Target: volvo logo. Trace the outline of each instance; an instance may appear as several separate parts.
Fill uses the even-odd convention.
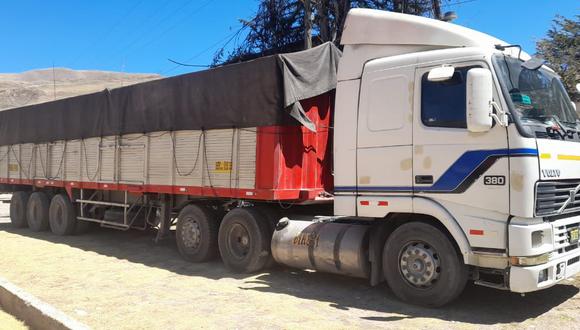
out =
[[[573,189],[569,191],[569,196],[568,198],[560,208],[558,211],[558,214],[562,213],[568,206],[571,203],[575,202],[577,193],[580,191],[580,184]]]

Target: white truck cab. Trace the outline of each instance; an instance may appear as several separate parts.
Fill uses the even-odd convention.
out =
[[[336,98],[334,144],[335,214],[375,219],[401,216],[425,218],[438,223],[456,246],[476,283],[523,293],[545,288],[574,275],[580,270],[579,228],[580,220],[580,134],[577,114],[558,76],[550,69],[521,50],[493,37],[453,24],[415,16],[364,9],[352,9],[348,15],[342,40],[344,51],[340,65]],[[408,250],[401,249],[398,263],[399,272],[414,289],[427,289],[436,274],[424,266],[437,261],[432,248],[419,245],[410,251],[419,255],[411,266],[403,261]]]

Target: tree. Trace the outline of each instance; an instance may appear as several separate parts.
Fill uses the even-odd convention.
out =
[[[564,85],[573,101],[580,102],[580,94],[576,89],[576,84],[580,79],[580,15],[575,16],[572,20],[559,15],[553,20],[554,24],[547,32],[547,37],[537,42],[536,48],[538,56],[546,60],[552,69],[554,69],[561,77]]]
[[[329,41],[339,45],[346,16],[349,10],[356,7],[386,10],[418,15],[423,15],[439,18],[441,9],[440,0],[261,0],[256,14],[251,20],[241,20],[243,29],[249,30],[240,45],[236,46],[233,51],[225,54],[224,47],[214,55],[214,65],[236,62],[276,53],[296,51]]]

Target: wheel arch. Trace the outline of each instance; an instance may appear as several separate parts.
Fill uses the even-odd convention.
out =
[[[369,242],[369,259],[371,264],[370,281],[371,285],[376,285],[380,283],[384,280],[382,273],[382,255],[384,244],[393,231],[403,224],[411,221],[427,223],[434,226],[439,229],[447,236],[459,255],[461,255],[465,264],[470,264],[472,253],[467,237],[457,221],[442,205],[431,199],[416,196],[413,200],[413,213],[390,213],[378,223],[374,225],[374,230],[372,230]]]

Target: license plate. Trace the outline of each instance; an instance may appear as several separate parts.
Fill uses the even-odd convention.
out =
[[[574,228],[569,231],[569,240],[571,244],[577,243],[579,240],[579,232],[580,234],[579,228]]]

